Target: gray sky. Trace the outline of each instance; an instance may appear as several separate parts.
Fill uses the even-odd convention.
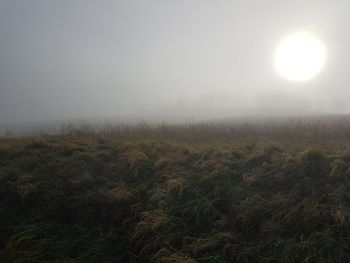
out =
[[[0,0],[0,122],[14,122],[80,118],[103,118],[161,120],[178,120],[224,118],[239,115],[287,113],[350,113],[349,95],[350,67],[350,1],[344,0],[263,0],[226,0],[124,0]],[[317,35],[327,47],[327,63],[321,74],[309,82],[295,83],[281,78],[274,69],[273,60],[274,51],[282,37],[296,30],[307,30]]]

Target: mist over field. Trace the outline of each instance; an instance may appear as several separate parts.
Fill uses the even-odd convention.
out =
[[[350,0],[35,0],[0,0],[0,263],[233,263],[294,263],[299,262],[350,263],[350,75]]]
[[[44,1],[0,0],[0,123],[30,122],[84,118],[110,118],[120,121],[185,122],[191,120],[197,121],[240,116],[265,115],[265,116],[349,113],[350,109],[347,100],[350,94],[348,87],[349,77],[347,70],[350,65],[348,26],[350,21],[347,10],[350,6],[348,1],[202,1],[168,1],[154,0],[148,1],[76,0]],[[289,32],[299,29],[310,30],[318,35],[327,48],[327,64],[321,73],[312,81],[303,83],[293,83],[278,76],[273,66],[273,55],[279,41]]]

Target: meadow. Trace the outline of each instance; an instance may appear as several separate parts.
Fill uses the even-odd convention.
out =
[[[265,123],[166,125],[149,125],[145,124],[97,127],[88,125],[65,125],[56,133],[42,131],[30,136],[12,137],[10,133],[0,139],[0,262],[6,263],[45,262],[92,262],[212,263],[239,262],[350,262],[350,121],[341,119],[336,121],[329,119],[320,121],[296,121]]]

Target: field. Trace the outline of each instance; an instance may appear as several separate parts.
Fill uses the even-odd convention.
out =
[[[334,124],[328,120],[321,123],[297,122],[264,125],[260,124],[212,125],[170,125],[150,126],[146,124],[98,129],[87,125],[76,128],[71,126],[64,127],[56,134],[42,134],[31,136],[1,138],[0,144],[0,262],[6,263],[45,262],[125,262],[184,263],[265,262],[350,262],[350,123],[338,121]]]

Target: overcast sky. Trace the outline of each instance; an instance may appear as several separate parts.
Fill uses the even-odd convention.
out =
[[[350,0],[283,0],[226,0],[124,0],[0,0],[0,122],[14,122],[85,118],[102,118],[160,120],[178,120],[224,118],[239,115],[287,113],[350,113],[350,72],[350,15]],[[274,68],[273,58],[277,45],[285,35],[296,30],[304,30],[314,33],[323,41],[327,49],[327,60],[325,68],[315,79],[302,83],[291,82],[280,77]]]

